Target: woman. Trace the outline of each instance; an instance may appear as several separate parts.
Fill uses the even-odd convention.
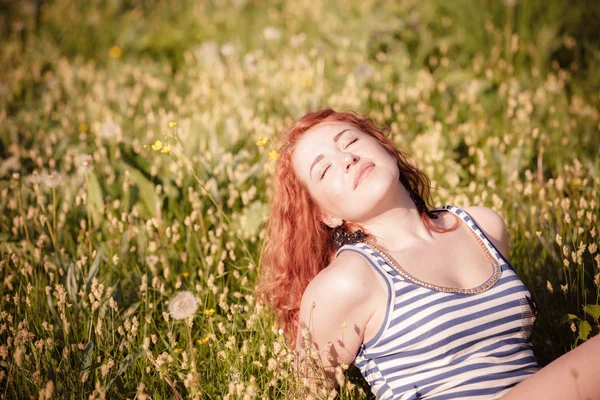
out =
[[[407,162],[405,156],[370,120],[350,112],[339,113],[328,109],[307,114],[297,121],[287,133],[276,168],[272,212],[261,262],[262,268],[257,293],[259,300],[276,310],[289,344],[305,362],[309,346],[318,353],[323,365],[322,384],[336,388],[335,366],[355,363],[379,399],[424,399],[479,398],[483,399],[582,398],[600,399],[600,380],[592,376],[600,371],[600,338],[594,338],[540,370],[528,339],[534,319],[531,296],[508,260],[508,236],[504,220],[493,210],[482,207],[460,208],[450,205],[428,210],[431,197],[428,177]],[[301,372],[314,382],[319,377],[301,367]]]

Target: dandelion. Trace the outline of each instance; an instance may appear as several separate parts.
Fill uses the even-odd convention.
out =
[[[175,128],[177,126],[177,122],[175,121],[170,121],[168,124],[169,128]]]
[[[225,43],[221,48],[220,50],[222,55],[225,57],[231,56],[235,54],[236,53],[236,49],[234,44],[230,43]]]
[[[171,317],[176,320],[182,320],[187,318],[193,315],[196,311],[198,307],[198,302],[195,296],[191,292],[187,291],[183,291],[176,294],[171,300],[168,307]]]
[[[122,54],[122,49],[118,46],[114,46],[110,48],[109,52],[109,56],[113,58],[120,58]]]
[[[81,172],[86,173],[91,172],[93,168],[93,157],[90,155],[81,155],[80,161],[79,168]]]
[[[54,171],[49,174],[45,173],[42,173],[41,178],[41,180],[46,187],[51,188],[55,188],[60,185],[62,181],[61,177]]]
[[[27,177],[27,182],[33,185],[36,185],[40,183],[41,182],[41,178],[38,172],[37,171],[33,171],[32,174]]]
[[[273,161],[278,159],[279,158],[279,154],[276,150],[272,150],[268,152],[268,156],[269,160]]]
[[[278,40],[282,35],[281,30],[271,26],[267,26],[269,27],[265,27],[263,31],[263,35],[265,39],[271,41]]]
[[[113,121],[111,120],[107,120],[107,121],[103,123],[100,129],[101,136],[106,139],[111,139],[116,137],[120,135],[121,134],[121,130],[120,126]]]
[[[256,145],[260,147],[261,147],[265,146],[268,141],[268,138],[259,137],[256,141]]]
[[[210,309],[206,309],[203,311],[204,315],[209,316],[213,315],[215,313],[215,309],[211,308]]]

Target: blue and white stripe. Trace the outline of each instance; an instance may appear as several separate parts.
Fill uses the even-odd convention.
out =
[[[457,215],[479,236],[489,252],[501,265],[501,276],[490,289],[472,294],[444,292],[414,283],[399,275],[374,249],[363,243],[344,245],[337,251],[336,256],[342,251],[349,250],[361,253],[385,280],[388,287],[388,300],[384,322],[376,335],[360,347],[354,363],[371,386],[372,391],[378,399],[453,399],[457,398],[496,399],[507,393],[514,385],[539,370],[529,339],[534,317],[526,297],[531,295],[517,275],[513,266],[506,260],[466,211],[454,206],[447,205],[434,210],[447,210]]]

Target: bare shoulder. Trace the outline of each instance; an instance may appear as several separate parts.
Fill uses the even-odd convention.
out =
[[[353,361],[363,340],[365,327],[372,314],[371,303],[374,281],[368,262],[361,255],[351,251],[344,251],[336,258],[310,282],[303,294],[299,312],[299,321],[296,347],[303,352],[305,336],[304,332],[308,331],[313,346],[322,351],[329,342],[333,344],[331,351],[334,358],[329,365],[334,366],[342,362],[349,364]]]
[[[351,307],[366,300],[372,292],[372,286],[374,282],[371,267],[366,259],[358,253],[351,251],[344,251],[336,258],[310,282],[305,291],[303,297],[303,302],[307,300],[315,301],[319,300],[323,303],[328,304],[327,308],[344,310],[347,307]]]
[[[471,206],[463,208],[475,221],[484,232],[484,233],[502,254],[508,261],[509,245],[507,225],[503,217],[494,210],[487,207],[479,206]]]

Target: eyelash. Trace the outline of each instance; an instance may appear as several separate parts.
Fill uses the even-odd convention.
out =
[[[324,176],[327,171],[331,165],[330,163],[325,169],[322,174],[320,178],[321,179],[323,179]],[[344,149],[345,149],[355,142],[358,141],[358,138],[354,138]]]

